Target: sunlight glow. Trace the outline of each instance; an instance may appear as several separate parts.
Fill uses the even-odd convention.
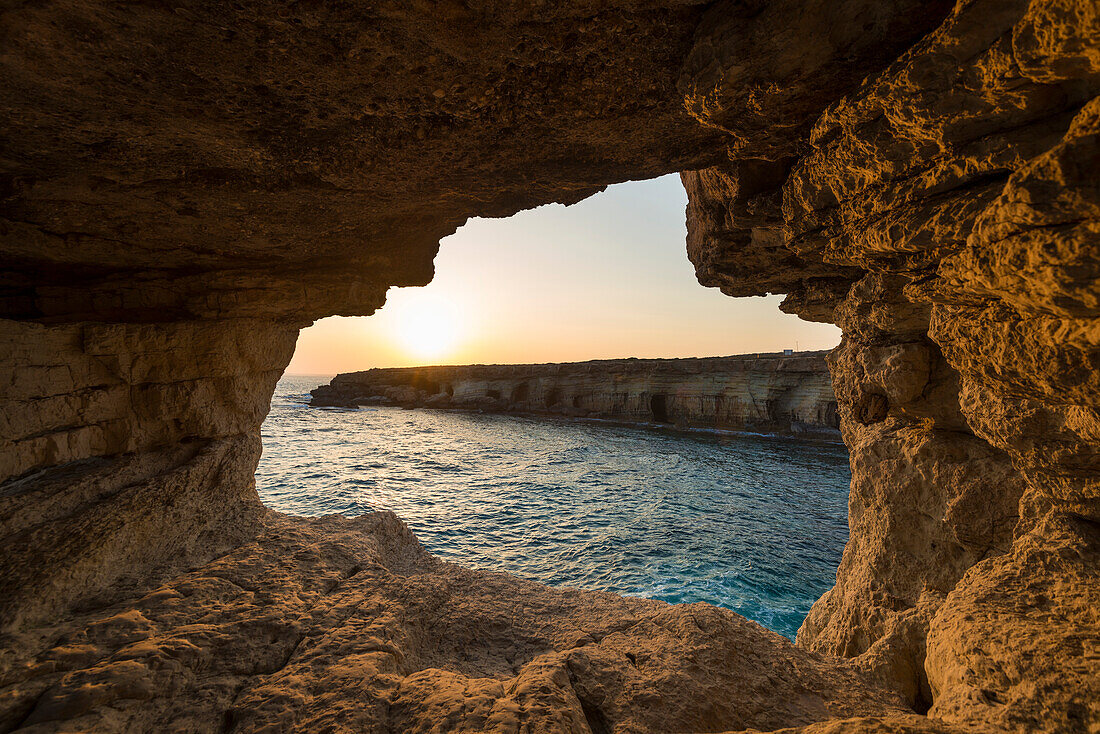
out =
[[[455,346],[461,335],[460,321],[452,301],[435,294],[428,293],[404,295],[391,290],[390,301],[383,311],[390,317],[389,321],[392,338],[413,356],[422,359],[433,359],[446,356]]]
[[[386,305],[370,318],[331,317],[302,332],[289,374],[327,375],[376,367],[398,367],[431,364],[504,364],[578,361],[591,359],[714,356],[797,349],[829,349],[839,342],[840,332],[834,325],[806,322],[778,310],[782,296],[736,299],[700,285],[685,252],[685,192],[677,174],[618,185],[569,207],[551,204],[501,219],[472,219],[441,242],[434,281],[423,287],[390,288]]]

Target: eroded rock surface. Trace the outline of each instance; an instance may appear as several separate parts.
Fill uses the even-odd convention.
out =
[[[338,375],[328,384],[312,391],[311,405],[348,407],[375,404],[561,415],[712,429],[764,431],[832,436],[838,427],[836,405],[824,352],[784,355],[776,354],[690,359],[632,359],[524,365],[482,365],[376,369]]]
[[[48,730],[344,726],[449,729],[528,722],[532,729],[612,731],[804,727],[802,731],[1094,731],[1100,728],[1100,599],[1100,185],[1100,10],[1093,0],[802,0],[348,3],[341,2],[116,4],[92,0],[43,0],[0,10],[0,147],[0,670],[6,723]],[[539,203],[577,201],[611,182],[685,170],[689,254],[701,281],[731,295],[787,293],[784,310],[842,326],[845,340],[830,358],[843,435],[852,451],[851,539],[834,588],[812,609],[795,649],[724,613],[544,590],[414,559],[387,566],[387,524],[291,521],[265,514],[252,487],[260,425],[299,328],[324,315],[372,313],[390,286],[427,283],[439,239],[472,215],[502,216]],[[607,618],[644,626],[621,646],[568,638],[588,613]],[[545,600],[525,620],[476,595],[476,585]],[[421,582],[470,613],[452,626]],[[863,675],[896,691],[913,711],[891,708]],[[625,656],[649,649],[650,668]]]
[[[85,323],[52,325],[0,320],[4,382],[0,387],[3,410],[0,439],[0,475],[13,478],[0,488],[0,562],[0,631],[56,614],[73,602],[106,592],[121,579],[142,577],[164,563],[200,561],[227,550],[256,532],[263,508],[255,492],[253,474],[261,449],[258,433],[276,382],[291,357],[297,330],[269,320],[227,319],[146,324]]]
[[[445,730],[500,732],[539,731],[715,731],[750,728],[767,729],[840,717],[903,714],[899,699],[842,664],[825,660],[733,613],[704,604],[678,605],[595,592],[550,589],[501,574],[472,571],[432,558],[397,518],[388,513],[306,520],[268,513],[256,538],[209,564],[120,602],[11,639],[0,681],[0,727],[22,726],[29,732],[90,730],[145,731],[253,731],[422,732]]]
[[[942,719],[1014,730],[1079,731],[1097,727],[1096,690],[1100,628],[1095,612],[1097,520],[1100,336],[1096,299],[1100,280],[1097,108],[1100,89],[1100,20],[1094,2],[960,2],[939,28],[816,119],[805,150],[796,150],[783,168],[740,159],[684,178],[696,201],[689,206],[689,251],[704,282],[736,295],[789,291],[785,308],[811,319],[833,321],[844,328],[844,342],[830,357],[846,442],[852,450],[851,536],[835,587],[817,603],[798,636],[801,646],[846,657],[894,684],[917,706]]]

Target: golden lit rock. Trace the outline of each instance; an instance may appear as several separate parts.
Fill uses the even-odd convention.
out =
[[[97,0],[48,0],[5,8],[0,101],[4,114],[0,191],[0,729],[39,731],[712,731],[796,729],[807,732],[1095,731],[1098,727],[1100,543],[1100,198],[1100,13],[1094,0],[905,0],[352,3],[110,3]],[[814,605],[795,646],[728,612],[541,587],[432,560],[391,515],[303,520],[264,510],[253,488],[260,425],[300,328],[325,315],[370,315],[391,286],[428,283],[439,241],[471,216],[504,216],[544,202],[575,203],[610,183],[680,171],[689,196],[687,249],[701,282],[735,296],[786,292],[785,310],[843,327],[844,341],[829,357],[842,432],[852,454],[851,537],[833,589]]]

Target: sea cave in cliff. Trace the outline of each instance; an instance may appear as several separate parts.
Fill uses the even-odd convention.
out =
[[[676,0],[383,3],[43,0],[2,9],[0,263],[0,731],[219,732],[1092,732],[1100,726],[1100,9],[1093,0]],[[470,420],[498,410],[533,430],[568,419],[641,421],[679,429],[831,430],[844,440],[846,527],[836,573],[789,639],[723,606],[543,583],[433,554],[397,513],[276,512],[256,491],[263,430],[301,331],[324,318],[383,315],[389,289],[431,288],[442,241],[467,222],[588,200],[609,185],[678,174],[686,201],[686,261],[714,297],[782,296],[781,312],[842,331],[829,353],[598,362],[560,357],[551,377],[525,364],[347,371],[315,386],[309,415],[396,415],[409,406],[418,420]],[[764,401],[743,400],[734,385],[768,386]],[[687,389],[719,371],[724,389]],[[627,387],[601,398],[609,373]],[[565,563],[547,553],[547,574]]]

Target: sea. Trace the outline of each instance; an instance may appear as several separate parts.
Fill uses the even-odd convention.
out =
[[[308,406],[309,390],[328,381],[330,376],[284,376],[277,386],[270,413],[262,427],[263,455],[256,473],[259,496],[272,509],[303,516],[340,514],[351,517],[378,510],[393,510],[435,556],[470,567],[502,571],[555,586],[603,590],[677,603],[706,602],[733,610],[792,640],[814,600],[832,586],[847,536],[848,454],[843,444],[750,434],[687,432],[652,426],[626,426],[605,422],[390,407],[318,408]]]

